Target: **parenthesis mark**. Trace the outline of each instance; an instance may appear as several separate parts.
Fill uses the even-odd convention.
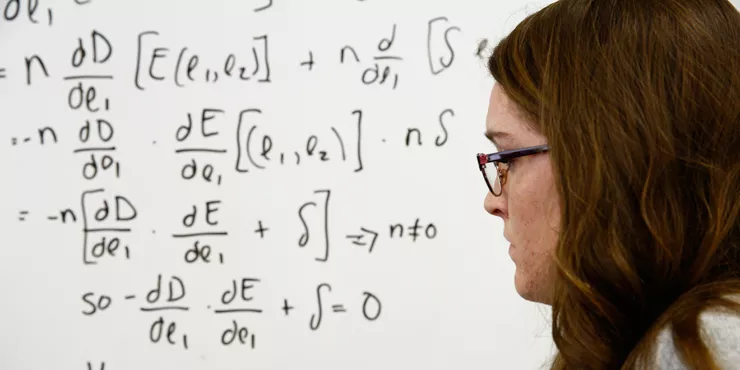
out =
[[[52,26],[53,22],[53,13],[51,8],[49,8],[47,14],[48,12],[48,25],[51,26]]]
[[[177,87],[181,87],[185,86],[179,81],[179,71],[183,60],[184,54],[187,49],[187,47],[183,47],[180,52],[178,57],[177,62],[175,65],[174,76],[174,80]]]
[[[346,160],[346,156],[345,149],[342,139],[338,131],[333,127],[331,127],[332,130],[335,134],[340,144],[342,154],[342,158],[344,162]]]
[[[255,64],[254,69],[252,72],[251,76],[255,76],[258,71],[259,71],[259,60],[256,48],[254,47],[252,47],[252,51],[254,59]]]
[[[254,131],[257,127],[256,125],[253,125],[250,129],[247,136],[246,148],[246,152],[249,160],[252,165],[260,169],[264,169],[265,167],[257,164],[252,157],[250,149],[251,145],[251,137]]]
[[[245,120],[245,113],[257,113],[261,114],[263,112],[259,109],[252,109],[254,108],[242,110],[239,114],[239,118],[237,128],[237,133],[236,137],[237,143],[237,156],[236,160],[235,169],[237,172],[244,173],[248,172],[248,169],[242,168],[240,166],[242,162],[242,153],[244,148],[242,145],[242,128],[244,124]],[[250,146],[251,134],[250,130],[250,136],[246,140],[246,149],[247,153],[251,156],[249,152]]]
[[[267,5],[254,9],[254,12],[259,12],[265,10],[269,8],[273,5],[273,0],[269,0]]]

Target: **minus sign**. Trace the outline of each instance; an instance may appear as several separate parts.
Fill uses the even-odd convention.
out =
[[[126,301],[127,300],[134,299],[135,297],[135,295],[128,295],[130,296],[125,296]]]

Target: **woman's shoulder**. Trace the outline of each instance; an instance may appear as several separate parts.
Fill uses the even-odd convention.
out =
[[[699,316],[699,325],[702,338],[717,362],[721,369],[740,369],[740,314],[719,307],[705,310]],[[675,347],[670,326],[661,330],[657,339],[655,357],[656,369],[689,369],[682,361]],[[740,303],[740,294],[730,297]]]

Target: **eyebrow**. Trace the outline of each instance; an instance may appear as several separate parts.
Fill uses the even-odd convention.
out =
[[[500,141],[503,140],[512,140],[513,142],[513,137],[510,133],[499,131],[488,131],[488,130],[484,132],[485,137],[495,145],[495,146],[500,147]]]

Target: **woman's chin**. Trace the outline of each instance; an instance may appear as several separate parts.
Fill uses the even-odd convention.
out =
[[[538,285],[531,279],[530,279],[517,268],[515,275],[515,288],[517,292],[523,299],[534,302],[541,303],[546,303],[547,300],[543,297],[541,293]]]

